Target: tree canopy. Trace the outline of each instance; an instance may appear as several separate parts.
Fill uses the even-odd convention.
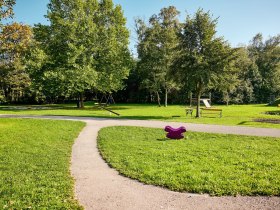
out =
[[[159,92],[163,89],[165,94],[165,106],[167,106],[167,97],[168,93],[172,88],[176,88],[177,86],[172,75],[172,69],[174,60],[177,54],[177,50],[179,43],[178,34],[180,30],[180,26],[178,18],[179,13],[174,6],[170,6],[170,7],[162,9],[158,15],[153,15],[149,20],[149,25],[146,25],[144,21],[140,19],[136,20],[137,27],[138,41],[139,41],[138,48],[139,61],[138,66],[144,78],[143,85],[157,94],[158,100],[160,106]]]
[[[5,19],[9,17],[13,17],[14,14],[13,9],[14,4],[15,6],[16,1],[14,0],[0,0],[0,22],[3,19]]]
[[[115,6],[111,0],[104,0],[100,1],[94,0],[79,0],[75,1],[65,0],[51,0],[48,6],[48,12],[47,17],[50,21],[50,26],[37,25],[34,30],[37,43],[32,57],[40,56],[36,60],[41,60],[42,64],[31,63],[35,66],[32,73],[37,80],[37,83],[48,89],[55,86],[56,88],[50,93],[54,94],[56,93],[67,96],[79,96],[82,107],[83,95],[85,90],[94,88],[100,91],[105,92],[118,91],[122,86],[122,80],[128,77],[130,58],[130,53],[128,49],[128,40],[129,34],[125,25],[126,21],[120,6]],[[36,69],[41,66],[40,70]]]
[[[256,35],[249,44],[234,48],[222,37],[218,37],[216,31],[218,19],[214,18],[210,12],[206,12],[200,9],[192,16],[188,15],[183,22],[178,21],[179,11],[173,6],[161,9],[159,13],[151,16],[147,22],[140,18],[136,19],[137,45],[138,58],[132,58],[128,47],[129,43],[129,32],[126,26],[126,21],[121,7],[114,4],[112,0],[50,0],[46,16],[51,24],[47,25],[37,24],[32,27],[16,22],[8,23],[9,18],[13,18],[13,8],[16,0],[0,0],[0,102],[19,102],[26,101],[56,102],[67,99],[80,101],[76,104],[82,107],[84,98],[91,98],[98,93],[119,95],[121,101],[148,102],[155,102],[156,97],[159,107],[163,97],[165,106],[169,103],[186,103],[187,93],[195,93],[197,100],[197,117],[199,117],[200,103],[199,98],[210,92],[215,103],[263,103],[272,102],[275,98],[280,97],[280,34],[264,40],[261,33]],[[128,76],[131,68],[133,73]]]

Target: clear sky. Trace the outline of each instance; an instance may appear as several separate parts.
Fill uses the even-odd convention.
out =
[[[234,47],[240,44],[248,44],[252,37],[259,32],[263,34],[265,39],[275,35],[280,34],[280,0],[113,0],[115,4],[120,4],[124,10],[124,14],[127,19],[127,26],[131,32],[131,44],[130,48],[135,52],[134,46],[135,44],[136,36],[134,32],[134,18],[139,17],[148,20],[152,14],[158,14],[161,8],[173,5],[181,12],[180,18],[183,22],[187,13],[192,15],[198,8],[202,8],[206,11],[210,11],[213,15],[214,18],[219,17],[217,29],[218,35],[223,37]],[[22,22],[31,25],[38,23],[46,24],[48,23],[44,16],[47,10],[47,4],[50,0],[17,0],[17,3],[15,7],[15,21]]]

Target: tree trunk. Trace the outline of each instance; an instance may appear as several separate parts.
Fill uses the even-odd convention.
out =
[[[225,97],[226,101],[226,106],[230,105],[229,104],[229,94],[226,90],[225,96],[226,95]]]
[[[202,89],[201,84],[197,84],[197,102],[196,113],[196,117],[199,118],[200,118],[200,100],[202,92]]]
[[[84,108],[83,94],[84,93],[80,93],[79,96],[77,104],[77,108]]]
[[[158,106],[161,107],[161,105],[160,101],[161,101],[158,91],[156,91],[157,97]]]
[[[200,100],[201,94],[199,91],[197,94],[197,102],[196,113],[196,117],[199,118],[200,118]]]
[[[192,106],[192,92],[190,90],[189,94],[190,106],[191,108]]]
[[[168,103],[168,91],[169,90],[165,89],[165,105],[163,106],[167,107]]]

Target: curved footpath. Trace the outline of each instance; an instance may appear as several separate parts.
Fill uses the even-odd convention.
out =
[[[98,152],[96,139],[99,131],[102,127],[113,126],[118,125],[162,128],[167,124],[175,127],[184,125],[189,130],[201,132],[237,134],[246,135],[280,137],[280,129],[253,128],[249,127],[211,125],[153,121],[114,119],[93,118],[60,116],[34,116],[0,115],[1,118],[5,117],[14,118],[34,118],[53,119],[74,120],[83,121],[87,123],[86,127],[82,131],[73,146],[71,165],[71,172],[75,180],[75,193],[78,200],[86,209],[103,210],[137,210],[166,209],[170,210],[181,209],[187,210],[214,209],[247,209],[258,209],[262,210],[267,209],[280,209],[280,197],[254,196],[240,196],[234,197],[230,196],[216,197],[212,197],[208,195],[201,195],[195,194],[174,192],[158,187],[143,184],[125,177],[119,175],[117,171],[109,167],[101,157]]]

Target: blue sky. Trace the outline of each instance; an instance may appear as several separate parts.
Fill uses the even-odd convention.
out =
[[[187,13],[193,15],[198,8],[202,8],[206,11],[210,11],[213,15],[214,18],[219,17],[217,29],[218,36],[223,36],[234,47],[240,44],[248,44],[254,35],[260,32],[264,35],[265,38],[276,35],[280,33],[280,0],[113,0],[115,4],[120,4],[124,10],[124,14],[127,19],[127,26],[131,32],[131,43],[130,48],[134,51],[133,47],[135,44],[136,36],[134,32],[134,18],[139,17],[148,20],[152,14],[158,14],[161,8],[173,5],[181,12],[180,17],[182,21],[185,19]],[[17,4],[15,7],[15,12],[16,16],[15,21],[22,22],[31,25],[38,23],[47,24],[47,20],[43,17],[46,13],[48,0],[17,0]]]

